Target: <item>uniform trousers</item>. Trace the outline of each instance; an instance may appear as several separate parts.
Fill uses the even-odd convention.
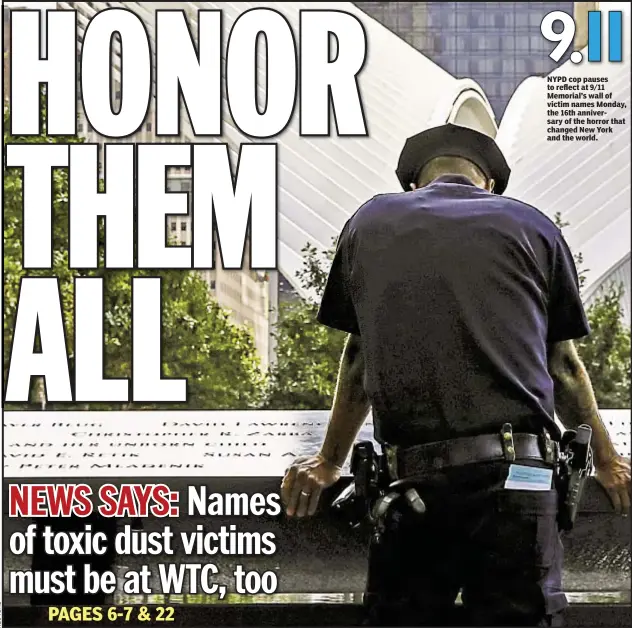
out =
[[[378,542],[372,540],[369,553],[369,569],[365,600],[365,625],[454,626],[560,626],[567,601],[562,589],[563,548],[557,522],[558,496],[553,484],[549,491],[512,490],[503,488],[510,467],[507,462],[470,464],[434,473],[416,487],[427,508],[425,515],[417,515],[400,499],[387,515],[385,529]],[[513,463],[545,467],[545,463],[517,461]],[[460,594],[461,604],[455,603]]]

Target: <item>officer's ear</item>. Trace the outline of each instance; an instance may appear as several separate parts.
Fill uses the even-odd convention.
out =
[[[416,184],[414,183],[410,183],[410,190],[412,191],[416,191],[414,190],[418,189]]]
[[[495,180],[493,179],[489,179],[487,183],[486,188],[488,192],[492,193],[495,187]]]

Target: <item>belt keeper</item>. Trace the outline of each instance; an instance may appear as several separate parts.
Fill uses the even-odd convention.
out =
[[[383,448],[386,459],[387,468],[392,482],[399,479],[398,474],[397,452],[397,448],[393,446],[386,446]]]
[[[545,462],[549,464],[554,464],[557,457],[554,443],[549,433],[545,431],[542,437],[543,445],[543,451],[542,451]]]
[[[510,423],[505,423],[501,429],[501,438],[503,450],[504,457],[507,461],[511,462],[515,461],[516,457],[515,447],[514,443],[512,427]]]

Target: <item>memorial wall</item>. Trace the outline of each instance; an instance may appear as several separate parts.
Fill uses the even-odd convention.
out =
[[[320,445],[328,420],[328,411],[180,411],[140,412],[74,412],[6,412],[5,417],[5,432],[4,473],[7,478],[137,477],[281,477],[292,460],[298,456],[314,453]],[[630,410],[605,410],[601,413],[620,454],[630,456]],[[360,434],[359,439],[372,439],[372,424],[369,419]]]

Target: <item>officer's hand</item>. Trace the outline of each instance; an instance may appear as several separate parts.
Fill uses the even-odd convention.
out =
[[[595,477],[607,492],[616,512],[627,516],[630,509],[631,465],[630,467],[630,460],[620,456],[615,456],[606,464],[601,467],[596,469]]]
[[[313,515],[316,511],[322,491],[331,486],[340,478],[341,468],[325,460],[321,455],[317,454],[313,456],[298,458],[287,471],[281,486],[281,498],[286,507],[286,515],[300,517]]]

